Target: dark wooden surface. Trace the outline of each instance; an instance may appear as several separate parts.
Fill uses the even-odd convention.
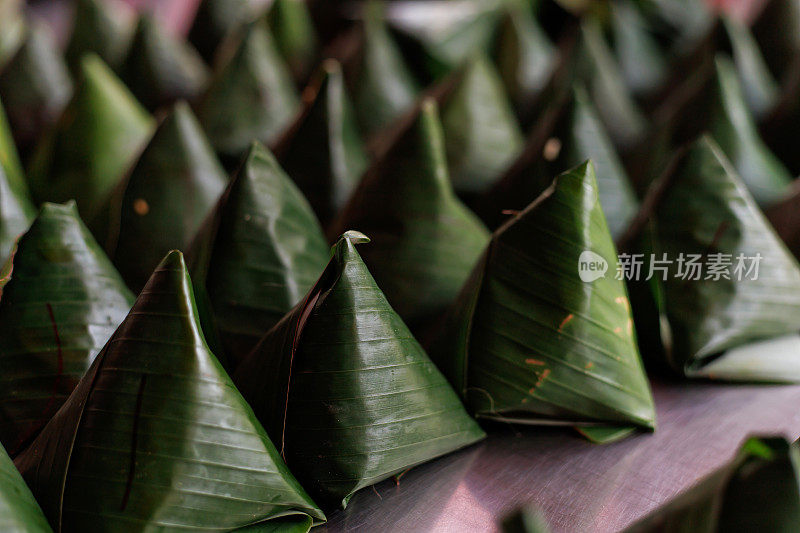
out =
[[[654,388],[658,414],[658,430],[653,434],[641,434],[612,445],[598,446],[585,442],[572,429],[493,425],[485,442],[426,464],[404,474],[398,486],[392,479],[356,494],[345,511],[329,514],[329,525],[316,531],[446,532],[451,533],[496,531],[499,519],[518,505],[534,501],[546,514],[554,532],[608,532],[620,530],[688,487],[732,457],[743,439],[752,434],[781,434],[795,440],[800,434],[800,386],[738,386],[703,383],[655,383]]]

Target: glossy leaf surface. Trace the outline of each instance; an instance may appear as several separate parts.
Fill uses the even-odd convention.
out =
[[[319,278],[329,259],[329,247],[318,222],[306,199],[280,167],[271,153],[260,144],[254,144],[217,206],[212,220],[204,225],[192,246],[192,278],[208,298],[213,316],[213,326],[219,334],[227,358],[234,367],[249,353],[261,337],[301,300]]]
[[[272,3],[268,16],[269,24],[278,49],[292,73],[294,79],[301,83],[305,81],[310,73],[316,59],[319,45],[312,19],[307,3],[301,0],[276,0]]]
[[[357,490],[369,486],[406,469],[480,440],[485,434],[465,412],[460,401],[380,291],[355,248],[355,243],[367,240],[360,232],[347,232],[334,247],[332,259],[316,286],[311,290],[303,301],[265,336],[247,360],[238,368],[234,379],[279,446],[293,471],[314,497],[326,507],[344,506]]]
[[[362,249],[363,258],[391,305],[412,329],[444,312],[454,300],[488,241],[488,231],[472,212],[467,209],[454,194],[447,170],[443,136],[435,102],[429,99],[423,102],[417,114],[400,132],[388,152],[372,165],[341,217],[334,226],[333,233],[343,233],[347,227],[358,228],[371,236],[371,243]]]
[[[198,53],[190,44],[171,34],[153,16],[145,15],[140,18],[129,52],[120,68],[122,79],[141,103],[151,110],[182,100],[192,101],[197,98],[205,87],[209,73]]]
[[[82,57],[88,53],[95,53],[107,64],[116,69],[123,60],[130,45],[135,29],[136,24],[133,11],[125,4],[115,0],[77,0],[75,4],[74,25],[70,39],[65,52],[66,59],[73,71],[79,71]]]
[[[206,344],[200,327],[190,281],[181,252],[171,252],[155,271],[129,313],[69,399],[28,450],[15,461],[56,531],[137,531],[153,529],[231,530],[264,522],[310,516],[317,522],[325,519],[288,470],[261,425]]]
[[[0,530],[11,533],[48,533],[52,532],[42,511],[23,479],[5,450],[0,447]]]
[[[66,64],[59,51],[49,27],[34,23],[27,28],[25,37],[20,47],[0,72],[0,96],[6,109],[11,128],[18,143],[28,145],[33,141],[47,128],[56,121],[72,94],[73,84]]]
[[[300,105],[289,70],[277,50],[264,19],[247,24],[241,31],[226,42],[226,49],[221,51],[220,66],[212,77],[208,91],[198,109],[198,116],[215,149],[222,154],[238,160],[255,139],[269,146],[292,121]]]
[[[454,188],[459,193],[479,193],[487,190],[518,155],[523,145],[523,136],[497,71],[486,56],[480,55],[472,59],[460,74],[454,88],[441,104],[441,110],[448,164]]]
[[[690,374],[731,380],[770,381],[796,381],[800,378],[800,338],[796,334],[800,326],[800,267],[775,234],[720,148],[707,136],[694,143],[674,164],[674,171],[661,179],[669,183],[653,212],[653,251],[660,259],[664,253],[672,260],[666,281],[660,282],[663,295],[658,301],[661,313],[669,326],[667,344],[669,361],[676,370]],[[727,279],[702,271],[698,279],[684,266],[682,277],[677,276],[679,254],[699,256],[701,265],[717,259],[727,265]],[[727,351],[745,347],[751,343],[788,336],[788,346],[777,346],[771,351],[763,347],[719,357]],[[755,268],[752,260],[758,253],[762,257]]]
[[[436,351],[436,361],[477,416],[526,423],[546,423],[626,425],[653,428],[655,415],[653,402],[639,356],[627,292],[623,281],[615,279],[616,253],[599,201],[593,166],[588,162],[559,176],[538,199],[496,231],[484,255],[464,287],[450,317],[446,335]],[[592,274],[584,282],[578,273]]]
[[[10,278],[2,289],[0,304],[0,375],[2,379],[0,390],[0,440],[10,454],[15,455],[34,438],[65,401],[130,308],[133,297],[104,253],[79,218],[74,203],[59,205],[46,203],[31,227],[20,239],[12,261]]]
[[[368,164],[367,156],[359,133],[353,108],[347,93],[340,65],[334,60],[330,59],[325,61],[316,78],[305,92],[304,110],[299,118],[277,144],[276,153],[282,166],[295,182],[306,197],[322,223],[327,224],[349,199]]]
[[[161,123],[124,183],[114,193],[109,202],[111,226],[107,247],[109,254],[125,280],[135,290],[139,290],[147,280],[152,270],[168,250],[186,248],[218,200],[228,182],[226,174],[193,114],[185,101],[174,105],[170,113]]]
[[[81,62],[82,79],[72,99],[53,129],[44,135],[36,148],[28,172],[29,183],[35,200],[63,202],[74,198],[83,219],[91,223],[112,191],[138,155],[152,132],[153,120],[123,84],[96,55],[86,55]]]
[[[371,136],[388,126],[396,119],[413,106],[419,91],[418,83],[406,65],[400,50],[386,26],[383,16],[382,3],[370,0],[365,6],[363,29],[363,38],[360,63],[354,93],[354,100],[358,121],[365,136]]]

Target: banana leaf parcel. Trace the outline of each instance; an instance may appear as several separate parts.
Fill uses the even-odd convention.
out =
[[[551,184],[551,177],[565,168],[573,168],[589,158],[593,161],[600,203],[603,208],[612,237],[616,239],[626,230],[632,218],[638,210],[638,200],[621,160],[592,103],[585,88],[580,84],[575,84],[570,90],[556,98],[547,114],[541,118],[528,140],[525,149],[491,190],[476,202],[476,209],[491,227],[495,228],[508,218],[503,213],[523,209]]]
[[[26,148],[39,136],[41,131],[47,129],[56,121],[72,95],[73,83],[67,66],[59,51],[49,28],[39,23],[32,23],[25,30],[25,36],[21,45],[0,72],[0,96],[3,100],[16,141]]]
[[[199,3],[196,15],[189,33],[189,40],[201,54],[206,61],[211,62],[226,38],[257,17],[265,5],[259,0],[206,0]]]
[[[325,521],[322,513],[294,479],[259,422],[205,342],[198,318],[190,281],[181,252],[173,251],[161,262],[136,301],[132,309],[96,359],[71,396],[30,447],[15,461],[55,531],[126,531],[163,530],[228,531],[257,524],[267,529],[273,523],[306,531],[312,523]]]
[[[78,217],[75,204],[71,202],[65,205],[45,204],[29,230],[20,238],[15,252],[8,265],[10,276],[1,281],[0,328],[0,441],[10,454],[15,455],[34,438],[65,401],[130,308],[133,297],[107,257]]]
[[[655,421],[654,405],[638,351],[625,282],[615,278],[616,252],[599,200],[593,164],[588,162],[560,175],[538,199],[496,231],[453,307],[445,332],[433,351],[435,360],[476,417],[525,423],[567,424],[587,427],[581,431],[598,442],[627,432],[617,428],[639,427],[653,430]]]
[[[286,172],[296,183],[308,200],[323,225],[327,224],[346,203],[357,185],[368,163],[367,156],[359,132],[354,110],[347,94],[341,67],[335,59],[327,59],[304,93],[304,109],[298,118],[276,144],[275,153]]]
[[[5,450],[0,445],[0,530],[11,533],[53,533],[41,509]]]
[[[123,60],[130,46],[136,27],[135,15],[132,9],[126,9],[128,5],[116,1],[110,2],[106,0],[77,0],[75,4],[74,25],[65,53],[68,64],[75,71],[79,70],[82,57],[88,53],[95,53],[107,64],[113,69],[117,69]]]
[[[228,177],[186,102],[177,102],[164,119],[128,175],[110,197],[107,206],[110,215],[109,234],[106,244],[109,254],[125,280],[131,288],[138,291],[165,253],[174,248],[186,248],[215,205],[228,182]]]
[[[268,145],[274,142],[282,131],[291,123],[301,106],[288,68],[277,50],[265,20],[261,18],[246,25],[225,41],[220,49],[216,63],[219,65],[212,77],[207,91],[198,107],[198,117],[214,147],[222,156],[238,161],[247,150],[254,139]]]
[[[317,59],[319,48],[319,43],[308,6],[306,2],[294,0],[275,0],[270,7],[268,14],[268,20],[277,48],[290,70],[294,79],[301,84],[307,81]]]
[[[488,57],[482,53],[471,59],[453,78],[453,85],[440,100],[442,121],[444,131],[447,160],[454,188],[460,194],[478,194],[485,191],[494,184],[519,154],[524,144],[524,138],[498,72]]]
[[[466,208],[456,196],[449,179],[442,130],[435,101],[428,98],[423,101],[416,114],[405,119],[405,127],[399,129],[391,148],[371,166],[342,215],[333,226],[332,234],[341,234],[349,227],[359,228],[370,235],[371,243],[362,250],[363,258],[393,308],[414,331],[420,326],[438,318],[451,305],[481,254],[490,235],[476,216]]]
[[[195,49],[187,42],[176,36],[171,35],[158,20],[149,15],[143,15],[140,19],[128,52],[119,69],[121,78],[144,106],[152,111],[180,100],[194,101],[205,87],[209,75],[207,67]]]
[[[711,533],[737,531],[795,532],[800,519],[800,451],[797,443],[790,443],[781,437],[752,437],[745,442],[733,460],[646,517],[625,530],[625,533],[639,533],[683,531],[695,533]]]
[[[316,286],[306,295],[305,299],[264,337],[257,347],[235,372],[235,381],[279,447],[293,472],[323,508],[345,506],[355,492],[423,462],[476,442],[484,437],[484,433],[465,411],[458,398],[382,294],[356,250],[355,244],[369,240],[357,231],[344,234],[333,248],[333,257]]]
[[[662,338],[670,367],[685,375],[737,381],[793,382],[800,379],[800,266],[774,232],[731,164],[713,140],[706,136],[700,138],[677,156],[668,170],[652,187],[640,220],[650,220],[643,236],[653,254],[668,269],[651,278],[650,285],[662,323]]]
[[[369,138],[388,126],[413,107],[420,89],[416,80],[407,66],[400,50],[385,23],[383,3],[371,0],[366,3],[364,10],[363,33],[354,91],[354,103],[359,124],[365,136]]]
[[[321,228],[309,204],[269,151],[258,143],[254,143],[218,204],[211,219],[205,224],[192,244],[190,255],[191,272],[198,300],[207,299],[212,317],[202,316],[207,337],[212,332],[219,337],[226,359],[234,367],[246,357],[262,337],[292,309],[315,284],[330,258],[330,250]]]
[[[81,63],[81,80],[70,102],[53,128],[42,137],[34,152],[28,171],[29,184],[35,200],[61,202],[75,199],[82,218],[90,224],[110,194],[143,148],[152,132],[153,120],[122,83],[97,55],[91,54],[84,57]]]

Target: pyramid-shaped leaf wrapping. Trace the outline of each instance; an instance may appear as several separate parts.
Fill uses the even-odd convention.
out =
[[[305,81],[310,73],[316,59],[319,45],[307,3],[294,0],[275,0],[271,5],[268,17],[271,30],[275,38],[276,46],[289,68],[295,80],[299,82]]]
[[[780,89],[778,83],[771,73],[752,34],[747,26],[740,21],[728,16],[723,16],[721,24],[723,29],[723,42],[730,51],[734,62],[744,98],[752,114],[757,120],[761,120],[770,113],[780,97]]]
[[[43,513],[14,464],[4,449],[0,445],[0,530],[8,532],[31,533],[51,533],[52,531]]]
[[[143,105],[149,109],[155,109],[182,99],[191,101],[198,97],[205,86],[208,75],[207,68],[199,55],[191,45],[170,33],[158,20],[147,14],[140,18],[130,49],[120,68],[121,78]]]
[[[370,235],[371,243],[362,249],[362,256],[392,306],[408,325],[414,328],[444,312],[454,300],[488,241],[488,232],[481,222],[462,204],[453,191],[447,169],[442,131],[435,102],[427,98],[399,132],[388,152],[372,165],[341,217],[334,225],[334,232],[341,233],[348,227],[359,228]]]
[[[189,33],[189,40],[207,61],[212,62],[220,44],[228,37],[242,26],[256,17],[263,8],[263,3],[258,0],[206,0],[199,3],[196,15]]]
[[[130,308],[133,298],[115,269],[79,218],[74,203],[59,205],[46,203],[31,227],[20,239],[11,264],[10,280],[5,283],[0,301],[0,373],[3,385],[0,389],[0,441],[13,456],[35,436],[64,402]]]
[[[212,77],[208,91],[199,107],[198,116],[214,147],[220,153],[238,160],[254,139],[269,145],[294,118],[300,103],[287,67],[277,51],[265,20],[261,19],[248,24],[226,42],[219,59],[221,66]]]
[[[123,184],[114,193],[109,201],[111,225],[107,248],[114,262],[129,286],[137,290],[143,286],[153,269],[168,250],[175,248],[186,248],[224,190],[228,179],[213,150],[187,104],[179,101],[162,122]]]
[[[760,205],[768,205],[777,201],[787,193],[788,187],[793,178],[781,162],[767,147],[760,138],[757,128],[747,107],[735,69],[729,58],[719,55],[716,59],[716,68],[711,90],[711,102],[707,105],[710,113],[708,130],[730,160],[753,196]]]
[[[523,136],[496,70],[485,55],[478,55],[473,58],[458,75],[454,86],[444,98],[442,104],[442,116],[448,165],[455,190],[460,193],[474,194],[485,191],[495,182],[518,155],[523,145]]]
[[[190,281],[181,252],[171,252],[155,271],[131,310],[68,400],[28,450],[16,459],[17,465],[56,531],[112,530],[125,523],[144,529],[230,530],[271,520],[295,520],[309,516],[316,522],[325,519],[288,470],[253,413],[206,344],[200,327]]]
[[[400,50],[386,26],[383,16],[383,5],[377,1],[368,1],[365,6],[360,62],[354,92],[354,100],[359,125],[366,136],[372,136],[387,126],[412,107],[419,91],[418,85],[405,63]]]
[[[284,169],[292,177],[311,204],[323,224],[327,223],[349,199],[368,163],[366,154],[358,130],[352,105],[347,94],[340,64],[332,59],[325,61],[317,77],[306,91],[305,108],[298,120],[276,146],[276,153]]]
[[[153,124],[152,119],[114,74],[97,56],[92,54],[84,57],[81,63],[81,81],[72,99],[52,131],[44,135],[36,149],[29,169],[28,178],[34,198],[38,201],[53,201],[62,202],[75,199],[82,217],[90,224],[113,189],[135,159],[151,134]]]
[[[254,143],[217,206],[213,217],[202,229],[192,245],[192,276],[199,294],[207,295],[213,316],[212,321],[221,341],[227,359],[235,366],[249,353],[261,337],[298,303],[319,278],[329,259],[329,248],[318,221],[308,203],[268,150],[261,145]]]
[[[479,440],[485,435],[465,412],[455,393],[387,302],[355,249],[355,243],[367,240],[361,233],[348,232],[337,242],[327,270],[303,301],[265,336],[247,360],[236,370],[235,381],[279,445],[293,471],[316,499],[331,507],[344,506],[355,492],[406,469]]]
[[[29,227],[30,223],[36,215],[36,211],[30,199],[26,182],[1,102],[0,103],[0,265],[4,264],[9,254],[17,237]]]
[[[79,70],[82,57],[88,53],[95,53],[107,64],[115,69],[119,66],[126,54],[131,43],[136,24],[133,11],[129,9],[127,5],[117,0],[77,0],[75,4],[74,25],[70,39],[65,52],[68,63],[73,70]]]
[[[798,468],[800,453],[797,443],[789,443],[783,438],[764,438],[752,437],[745,442],[733,460],[630,527],[624,533],[642,533],[668,531],[787,531],[793,531],[800,522],[800,472]]]
[[[666,282],[662,279],[659,299],[660,311],[669,326],[669,334],[665,339],[670,364],[677,370],[692,375],[710,376],[735,380],[795,381],[800,379],[800,343],[796,334],[800,327],[800,267],[776,235],[718,146],[707,136],[698,140],[673,163],[673,171],[662,178],[668,182],[651,215],[653,253],[660,259],[665,253],[671,262]],[[681,271],[678,261],[682,253],[685,259],[694,254],[705,269],[698,275],[685,264]],[[750,350],[737,348],[778,337],[784,339],[770,349],[764,344],[755,344]],[[717,264],[725,276],[718,276],[709,271],[709,264]]]
[[[15,137],[20,144],[28,145],[56,120],[72,94],[73,86],[66,63],[60,54],[49,28],[35,22],[26,29],[26,35],[20,47],[0,72],[0,96],[3,100]]]
[[[627,148],[641,140],[646,131],[647,122],[627,89],[624,76],[618,65],[597,21],[589,19],[581,24],[579,41],[571,59],[575,76],[584,83],[608,132],[617,146]]]
[[[429,76],[434,79],[438,78],[456,68],[477,52],[486,51],[490,44],[502,12],[503,0],[467,0],[461,4],[460,9],[441,9],[441,5],[427,2],[417,2],[405,5],[403,10],[395,10],[396,15],[389,18],[390,24],[413,46],[409,46],[414,62],[422,65]]]
[[[598,187],[598,194],[612,237],[617,238],[626,230],[631,219],[638,209],[638,200],[618,154],[582,84],[575,84],[570,90],[556,98],[547,114],[539,122],[528,140],[524,151],[493,188],[476,203],[478,211],[491,227],[496,227],[508,217],[504,214],[511,210],[522,210],[552,183],[552,177],[565,168],[573,168],[588,159],[592,160]]]
[[[593,166],[588,162],[559,176],[541,197],[495,232],[485,254],[462,291],[450,317],[447,335],[436,350],[437,362],[473,411],[480,417],[518,420],[522,422],[600,423],[651,428],[654,424],[654,405],[639,356],[625,283],[615,278],[616,253],[598,198]],[[582,270],[595,275],[582,282]]]
[[[649,96],[664,83],[668,74],[668,59],[660,48],[655,36],[638,3],[630,0],[619,0],[610,4],[611,27],[613,50],[626,85],[633,95]]]
[[[557,51],[533,15],[531,6],[522,1],[510,1],[506,9],[498,29],[493,56],[507,92],[519,115],[525,118],[526,122],[530,119],[536,99],[546,87],[557,64]]]

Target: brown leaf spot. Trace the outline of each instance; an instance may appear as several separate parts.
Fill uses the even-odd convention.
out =
[[[137,215],[144,216],[148,214],[150,209],[147,201],[141,198],[139,198],[133,201],[133,210]]]

